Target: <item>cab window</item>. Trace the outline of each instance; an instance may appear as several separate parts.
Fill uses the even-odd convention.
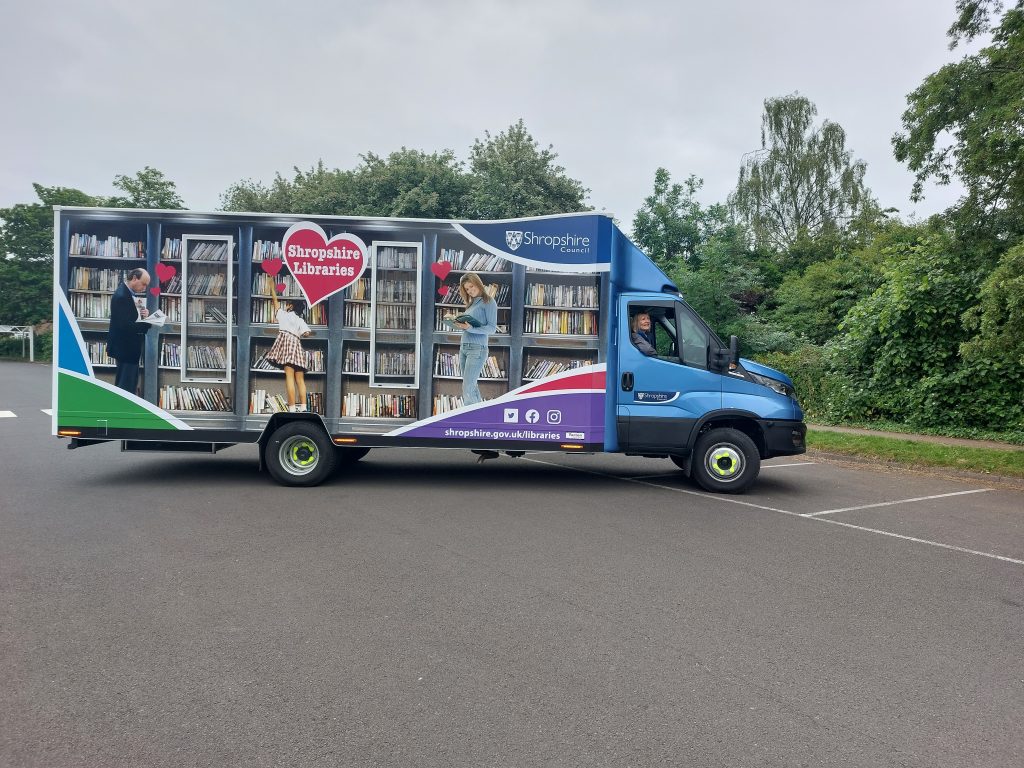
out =
[[[638,305],[630,305],[630,331],[637,329],[639,315],[649,315],[651,322],[647,337],[653,337],[657,359],[705,369],[708,367],[708,351],[710,340],[710,334],[706,327],[695,314],[684,305],[674,302],[660,306]],[[635,345],[637,345],[635,336],[631,333]]]

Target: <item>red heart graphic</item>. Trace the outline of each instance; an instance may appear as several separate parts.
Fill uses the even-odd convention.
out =
[[[321,227],[311,222],[301,222],[289,228],[282,241],[285,263],[301,289],[310,307],[351,285],[360,277],[367,263],[367,246],[358,236],[346,233],[329,238]]]
[[[265,273],[275,277],[280,271],[283,265],[281,259],[277,258],[269,258],[263,260],[261,263],[262,269]]]
[[[442,261],[431,264],[431,272],[440,279],[443,280],[448,276],[452,268],[451,263]]]
[[[278,283],[274,286],[279,294],[284,294],[287,287],[285,283]]]
[[[177,272],[176,267],[168,264],[158,263],[156,266],[156,274],[160,283],[164,283],[171,279]]]
[[[443,297],[448,295],[450,289],[448,285],[444,285],[437,289],[438,294]]]
[[[155,286],[150,288],[150,292],[153,296],[157,296],[160,294],[160,290],[159,286]]]

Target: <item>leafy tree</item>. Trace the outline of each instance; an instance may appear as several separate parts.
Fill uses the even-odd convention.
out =
[[[655,174],[653,191],[636,214],[633,224],[633,241],[665,270],[680,262],[686,262],[692,267],[698,267],[698,251],[709,239],[716,236],[730,237],[733,231],[726,206],[718,204],[704,208],[694,197],[703,186],[703,180],[691,174],[683,184],[671,183],[670,171],[659,167]]]
[[[366,215],[424,218],[460,218],[464,216],[464,200],[469,190],[469,181],[451,149],[431,154],[403,148],[384,159],[370,152],[362,156],[362,163],[355,171],[353,181],[355,205],[353,212]]]
[[[470,187],[467,197],[466,213],[468,218],[495,219],[572,212],[587,210],[585,199],[589,191],[578,181],[567,176],[563,167],[555,163],[557,156],[552,147],[541,149],[520,120],[495,137],[485,131],[485,140],[475,141],[470,154]]]
[[[52,317],[53,287],[53,257],[54,205],[77,206],[94,206],[98,200],[76,189],[32,184],[40,203],[18,204],[0,211],[0,324],[24,324],[37,323]]]
[[[177,193],[175,183],[165,177],[162,172],[147,165],[133,177],[117,174],[113,183],[114,187],[124,192],[125,196],[113,196],[105,199],[101,204],[112,207],[163,209],[185,209],[183,200]]]
[[[908,96],[908,107],[901,117],[905,131],[892,137],[896,159],[906,163],[916,176],[911,196],[916,201],[923,197],[923,183],[929,179],[939,184],[949,184],[954,175],[964,184],[967,194],[966,205],[972,212],[988,214],[1007,208],[1019,219],[1024,213],[1024,67],[1024,0],[1019,0],[993,30],[991,45],[928,76],[920,87]],[[988,30],[989,14],[1002,6],[989,0],[958,0],[959,18],[949,31],[953,48],[960,39],[970,40]]]
[[[355,204],[353,172],[326,168],[322,160],[305,172],[294,166],[294,178],[290,181],[278,173],[269,187],[253,180],[244,180],[231,185],[221,196],[221,206],[226,211],[269,212],[332,215],[351,215]]]
[[[885,418],[921,425],[940,419],[952,424],[950,403],[939,406],[933,395],[939,391],[951,392],[948,382],[960,369],[959,348],[970,336],[961,318],[971,306],[984,277],[972,254],[964,250],[940,218],[924,226],[906,229],[883,250],[890,257],[883,269],[883,279],[879,289],[853,306],[841,326],[842,333],[830,343],[835,374],[843,381],[843,391],[837,403],[838,415],[846,419]]]
[[[841,126],[827,120],[817,129],[812,124],[818,110],[807,98],[794,94],[766,100],[762,123],[761,149],[750,154],[741,166],[737,188],[729,199],[736,216],[749,228],[757,245],[783,252],[803,238],[813,238],[840,230],[874,201],[864,183],[866,163],[852,160],[852,152],[845,148],[846,136]]]

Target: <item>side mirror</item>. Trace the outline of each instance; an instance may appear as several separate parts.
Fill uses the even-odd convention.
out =
[[[713,363],[715,368],[723,371],[734,370],[738,364],[738,338],[734,335],[730,337],[730,345],[728,349],[724,348],[720,348],[713,353]]]

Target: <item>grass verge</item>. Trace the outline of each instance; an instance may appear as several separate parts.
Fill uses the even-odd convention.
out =
[[[975,447],[951,446],[882,437],[856,435],[812,429],[808,431],[807,443],[809,449],[830,453],[847,455],[891,462],[910,467],[945,468],[1020,478],[1024,478],[1024,452]]]

